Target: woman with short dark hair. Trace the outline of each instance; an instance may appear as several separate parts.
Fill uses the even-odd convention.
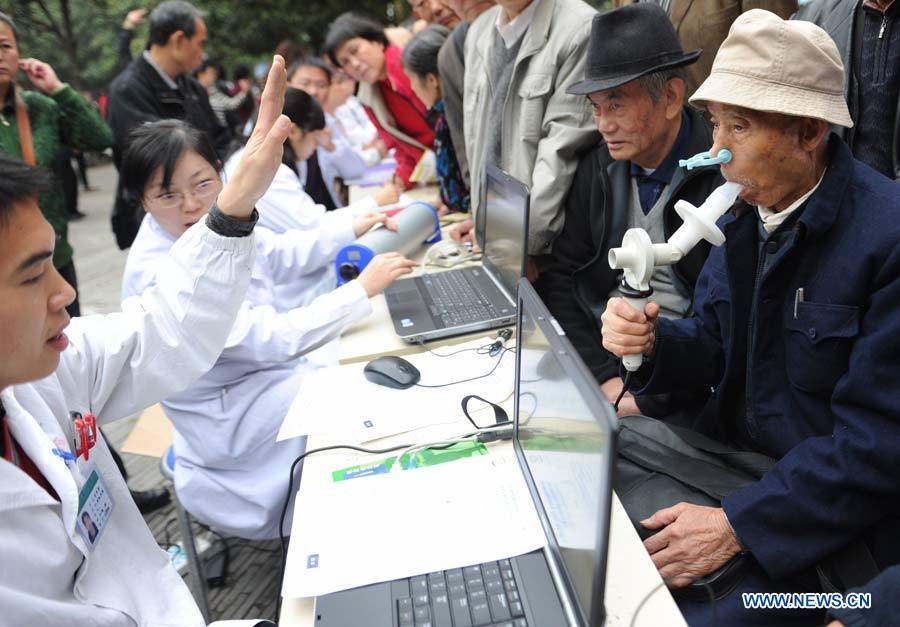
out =
[[[403,49],[390,43],[381,25],[369,18],[351,13],[344,13],[332,23],[326,36],[324,49],[330,59],[360,83],[358,97],[378,130],[380,136],[388,148],[394,148],[397,164],[396,177],[404,187],[410,187],[410,176],[425,150],[433,148],[434,137],[425,106],[412,90],[408,77],[404,74],[400,58]]]

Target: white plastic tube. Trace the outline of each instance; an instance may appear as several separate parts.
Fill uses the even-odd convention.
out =
[[[736,183],[726,182],[711,193],[700,207],[695,207],[685,200],[680,200],[675,204],[674,208],[683,221],[682,226],[669,238],[668,243],[678,249],[683,257],[703,239],[717,246],[722,245],[725,240],[724,234],[715,226],[717,221],[735,202],[743,186]]]
[[[711,193],[699,208],[681,199],[673,206],[684,222],[669,239],[667,243],[652,243],[648,234],[642,229],[630,229],[625,233],[622,246],[609,250],[608,261],[611,268],[624,271],[626,283],[635,290],[645,292],[649,291],[653,268],[675,264],[692,250],[703,239],[718,247],[725,242],[725,236],[716,225],[717,220],[733,205],[742,189],[738,183],[725,182]],[[633,372],[641,367],[643,355],[637,354],[623,356],[623,364],[627,370]],[[647,298],[626,298],[626,302],[639,311],[643,312]]]

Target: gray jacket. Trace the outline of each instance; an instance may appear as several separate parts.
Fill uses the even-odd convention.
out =
[[[814,0],[801,8],[792,18],[812,22],[824,29],[834,41],[840,53],[844,68],[844,94],[852,117],[855,123],[859,122],[859,102],[858,93],[859,87],[855,69],[860,46],[859,40],[862,23],[860,19],[862,1],[858,0]],[[900,100],[893,111],[893,118],[885,121],[893,127],[892,157],[892,167],[891,178],[900,182]],[[834,131],[840,135],[853,148],[854,128],[833,127]]]
[[[466,64],[464,101],[465,143],[470,173],[473,211],[477,212],[481,201],[485,163],[485,146],[490,124],[501,124],[501,168],[530,187],[531,195],[528,253],[532,255],[545,255],[551,252],[552,243],[562,228],[564,219],[563,202],[578,164],[577,152],[598,143],[599,135],[594,126],[588,101],[582,96],[571,96],[564,93],[567,86],[583,78],[586,50],[594,9],[580,0],[534,0],[540,2],[517,56],[502,120],[488,120],[491,90],[487,60],[491,58],[492,34],[501,7],[490,8],[472,23],[466,41]]]
[[[470,185],[469,165],[465,150],[463,111],[463,96],[465,69],[464,44],[470,23],[463,22],[458,25],[447,39],[440,49],[438,57],[438,67],[441,81],[442,97],[444,102],[446,119],[461,175],[466,186]]]

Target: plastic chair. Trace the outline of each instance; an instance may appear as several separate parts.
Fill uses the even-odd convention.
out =
[[[190,514],[181,504],[176,492],[173,488],[173,496],[183,548],[186,553],[188,570],[190,577],[192,593],[206,622],[210,621],[207,584],[203,565],[197,553]],[[174,483],[175,454],[173,446],[170,446],[160,460],[160,471],[163,477]]]

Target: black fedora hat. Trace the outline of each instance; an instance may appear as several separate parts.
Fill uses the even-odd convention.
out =
[[[691,64],[700,56],[700,49],[685,53],[674,29],[665,11],[655,2],[639,2],[594,16],[588,45],[584,79],[567,87],[567,94],[584,95],[617,87],[648,74]]]

